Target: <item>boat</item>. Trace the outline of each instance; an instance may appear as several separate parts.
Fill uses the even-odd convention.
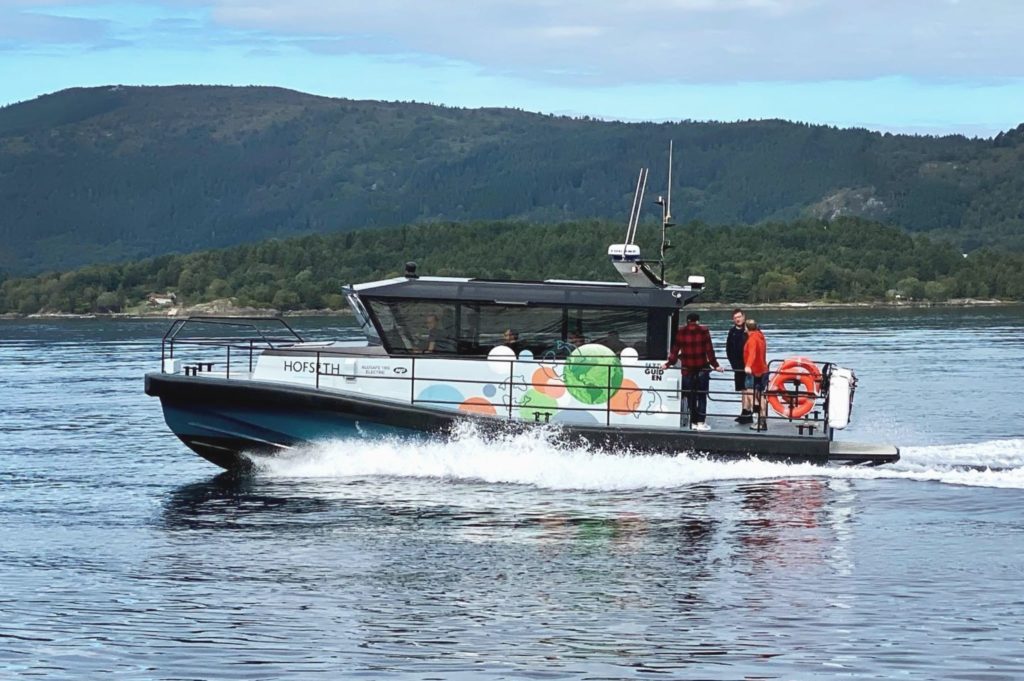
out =
[[[857,378],[851,369],[802,357],[777,359],[769,363],[770,384],[764,396],[772,408],[755,430],[735,420],[740,404],[730,373],[712,375],[707,395],[707,430],[694,430],[677,368],[663,368],[684,309],[698,300],[706,280],[690,275],[685,285],[668,284],[663,276],[672,198],[662,200],[662,246],[659,260],[643,260],[635,239],[647,178],[646,168],[639,175],[624,243],[610,245],[607,255],[622,281],[606,282],[564,280],[518,281],[420,275],[415,262],[406,263],[403,276],[345,286],[343,293],[365,338],[360,341],[308,341],[281,317],[232,318],[197,316],[174,320],[161,342],[161,368],[145,376],[145,392],[160,399],[167,426],[184,444],[209,461],[228,470],[251,466],[250,453],[283,453],[308,443],[332,439],[452,437],[467,426],[485,437],[540,430],[552,438],[614,453],[680,455],[872,466],[898,461],[899,449],[892,445],[846,442],[834,436],[849,424]]]

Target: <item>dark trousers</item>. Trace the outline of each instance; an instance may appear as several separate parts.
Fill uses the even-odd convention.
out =
[[[698,370],[691,373],[683,372],[681,376],[681,385],[682,393],[687,402],[690,418],[690,424],[704,422],[706,417],[707,399],[709,384],[709,371]]]

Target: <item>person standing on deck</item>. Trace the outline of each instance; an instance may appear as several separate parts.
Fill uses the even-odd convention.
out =
[[[749,424],[753,422],[752,411],[752,404],[746,388],[746,379],[744,355],[744,346],[747,340],[747,332],[745,326],[745,313],[741,308],[735,308],[732,314],[733,325],[729,330],[727,340],[727,356],[730,366],[734,373],[734,389],[741,394],[741,414],[735,419],[738,424]]]
[[[666,369],[679,361],[681,366],[681,388],[686,397],[690,415],[692,430],[709,430],[710,426],[705,423],[710,367],[717,371],[723,371],[716,357],[708,327],[699,324],[700,316],[696,313],[689,313],[686,318],[687,324],[677,330],[668,360],[662,367]]]
[[[744,349],[745,383],[746,389],[744,399],[749,401],[758,414],[757,422],[750,426],[752,430],[767,430],[767,401],[764,396],[768,382],[768,366],[766,356],[766,340],[755,319],[750,319],[745,322],[747,339]]]

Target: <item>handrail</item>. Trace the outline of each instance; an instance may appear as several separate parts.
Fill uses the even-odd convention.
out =
[[[252,356],[257,342],[268,348],[274,348],[276,343],[280,345],[288,343],[305,342],[303,338],[281,317],[256,316],[248,317],[227,317],[195,315],[182,319],[175,319],[162,338],[161,343],[161,365],[162,369],[167,358],[174,359],[174,344],[203,345],[212,345],[222,347],[225,342],[229,343],[238,341],[248,343],[250,372],[252,368]],[[194,325],[207,325],[247,329],[251,330],[258,338],[224,337],[215,336],[197,337],[178,337],[190,323]],[[279,324],[289,333],[291,337],[268,337],[256,324],[250,322],[273,322]]]
[[[493,382],[488,380],[469,379],[446,377],[398,376],[374,376],[370,377],[353,374],[329,372],[322,372],[318,370],[317,374],[339,378],[370,378],[374,380],[402,380],[456,384],[485,385]],[[689,411],[683,409],[686,402],[679,387],[660,387],[636,387],[640,393],[679,396],[681,400],[680,409],[663,411],[662,413],[684,415]],[[812,418],[793,418],[769,414],[764,417],[770,420],[791,422],[808,421],[820,425],[825,433],[827,428],[827,409],[822,408],[811,411]],[[586,388],[611,391],[620,389],[610,383],[610,367],[603,364],[583,364],[579,366],[601,366],[609,369],[609,378],[605,385],[561,382],[561,386],[567,388]],[[580,407],[566,406],[558,406],[558,411],[573,411],[594,412],[602,410],[606,412],[606,425],[610,425],[611,415],[611,403],[609,399],[605,404]],[[723,390],[719,391],[707,390],[708,395],[728,395],[732,399],[718,399],[719,402],[735,404],[741,402],[734,390]],[[449,405],[457,405],[462,403],[451,400],[427,400],[414,398],[414,389],[410,397],[410,403]],[[511,388],[537,388],[546,385],[528,381],[517,381],[513,378],[510,384]],[[735,415],[706,411],[706,415],[723,417]],[[824,392],[814,397],[815,401],[823,403],[826,396]],[[512,419],[513,405],[509,404],[509,419]],[[518,360],[491,360],[495,361],[508,361],[512,366]],[[725,381],[721,376],[712,380]],[[773,393],[765,391],[765,396]],[[514,365],[510,370],[514,374]],[[824,414],[823,418],[819,418],[819,414]]]
[[[450,400],[422,400],[416,398],[416,383],[431,382],[455,384],[473,384],[482,386],[494,382],[488,379],[470,379],[447,376],[423,376],[417,374],[417,359],[443,359],[411,355],[400,357],[411,362],[410,375],[378,375],[373,376],[322,370],[324,352],[310,348],[306,351],[316,360],[315,389],[321,390],[321,375],[333,378],[410,381],[409,404],[433,404],[453,406],[462,403]],[[258,342],[263,341],[267,344],[262,349],[274,347],[265,335],[261,334],[261,339],[220,337],[193,338],[189,337],[174,340],[174,336],[169,337],[172,344],[207,347],[211,346],[226,348],[224,377],[231,381],[231,371],[232,349],[247,351],[249,359],[249,376],[253,370],[253,357]],[[814,362],[822,369],[822,390],[814,396],[815,408],[811,413],[813,418],[806,417],[794,419],[779,415],[767,415],[768,420],[796,422],[810,421],[814,424],[820,424],[823,433],[828,433],[828,385],[832,364],[828,362]],[[536,388],[544,386],[529,380],[515,380],[516,364],[530,364],[543,365],[550,364],[551,360],[523,360],[516,358],[500,359],[474,358],[459,359],[479,359],[491,362],[507,362],[509,366],[508,382],[510,391],[517,388]],[[680,400],[678,409],[664,410],[665,404],[661,413],[679,415],[681,424],[688,411],[685,393],[677,385],[670,387],[636,387],[641,393],[662,396],[672,396]],[[561,385],[566,388],[587,388],[615,392],[621,387],[611,384],[612,367],[602,362],[574,362],[573,366],[602,367],[608,372],[605,384],[573,383],[562,381]],[[610,426],[612,411],[610,398],[603,404],[579,407],[559,406],[558,411],[605,412],[605,425]],[[710,390],[705,391],[709,402],[735,404],[741,400],[736,390]],[[726,369],[722,376],[711,372],[708,383],[732,382],[731,374],[736,371]],[[202,373],[204,365],[209,372],[217,362],[203,362],[192,368],[193,376]],[[515,402],[510,399],[507,406],[507,420],[514,420]],[[783,359],[769,361],[769,377],[777,372],[772,366],[782,364]],[[726,417],[734,415],[713,412],[707,409],[706,416]],[[179,330],[189,320],[174,320]],[[764,393],[765,398],[772,394],[783,394],[769,390]],[[246,327],[251,325],[237,324],[236,326]],[[645,367],[637,364],[636,369]]]
[[[303,338],[281,317],[224,317],[199,315],[181,319],[176,319],[163,337],[164,341],[178,340],[178,336],[188,324],[206,324],[250,329],[258,336],[269,343],[268,339],[256,324],[243,322],[275,322],[281,325],[291,335],[291,342],[304,342]],[[276,339],[280,342],[283,339]]]

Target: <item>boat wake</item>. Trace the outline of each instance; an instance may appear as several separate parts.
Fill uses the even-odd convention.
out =
[[[957,485],[1024,489],[1024,439],[1005,439],[966,444],[930,445],[904,448],[900,463],[876,468],[825,467],[808,464],[786,464],[756,460],[717,461],[698,456],[661,456],[593,451],[585,447],[557,444],[543,434],[531,433],[486,440],[469,427],[448,440],[364,439],[331,440],[303,447],[275,456],[249,455],[260,475],[272,477],[340,478],[393,477],[524,485],[561,490],[594,490],[669,489],[716,481],[794,478],[875,479],[900,479]]]

